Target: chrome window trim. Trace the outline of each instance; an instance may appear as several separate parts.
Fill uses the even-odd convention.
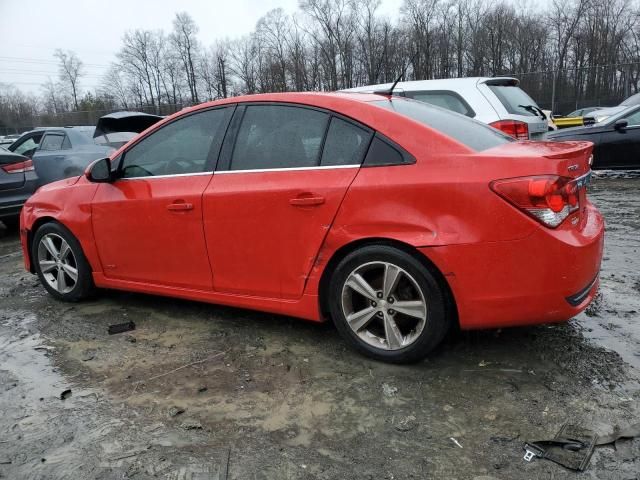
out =
[[[131,177],[122,177],[117,180],[123,180],[127,181],[130,180],[149,179],[168,178],[179,177],[194,176],[211,175],[215,172],[211,171],[206,172],[201,172],[189,173],[179,174],[159,175],[155,176],[153,175],[149,176]]]
[[[352,164],[348,165],[319,166],[309,167],[289,167],[277,168],[257,169],[235,170],[228,170],[216,171],[214,175],[226,174],[249,173],[277,172],[282,171],[299,171],[318,170],[337,169],[356,168],[360,168],[360,164]]]

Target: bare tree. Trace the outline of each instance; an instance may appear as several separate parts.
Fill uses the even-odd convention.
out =
[[[69,87],[75,109],[78,110],[78,97],[79,81],[83,74],[83,64],[82,62],[73,51],[65,51],[58,49],[54,52],[54,57],[58,59],[59,63],[59,71],[60,81]]]
[[[194,104],[198,103],[197,80],[195,69],[199,52],[199,43],[197,38],[198,28],[191,16],[185,12],[176,14],[173,24],[174,30],[170,38],[183,63],[188,86],[190,91],[191,101]]]

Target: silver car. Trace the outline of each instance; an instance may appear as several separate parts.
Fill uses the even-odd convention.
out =
[[[518,79],[509,77],[469,77],[448,79],[399,82],[393,92],[394,94],[408,97],[444,108],[486,123],[520,140],[539,139],[549,130],[547,117],[530,96],[520,88]],[[354,88],[346,91],[382,93],[392,87],[390,83]]]

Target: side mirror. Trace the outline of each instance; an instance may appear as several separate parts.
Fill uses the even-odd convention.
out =
[[[614,129],[621,132],[625,131],[628,124],[628,121],[624,119],[619,119],[621,120],[617,120],[614,124]]]
[[[99,183],[106,183],[111,182],[113,178],[111,170],[111,163],[109,157],[105,158],[99,159],[89,165],[85,171],[85,176],[90,182]]]

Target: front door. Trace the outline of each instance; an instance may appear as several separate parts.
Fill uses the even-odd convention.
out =
[[[220,147],[233,107],[227,107],[196,112],[179,118],[159,128],[126,150],[123,157],[119,159],[118,181],[100,185],[92,203],[92,221],[97,247],[105,276],[109,278],[168,286],[212,290],[211,270],[202,227],[202,194],[210,181]]]
[[[222,171],[217,171],[205,192],[203,201],[205,234],[212,262],[215,291],[273,298],[295,299],[302,295],[307,277],[347,190],[356,175],[372,134],[369,130],[323,111],[290,105],[254,105],[239,108],[236,115],[243,115],[237,130],[235,145],[226,142],[221,159]]]
[[[626,128],[618,130],[612,128],[611,131],[603,133],[601,138],[600,155],[598,164],[599,168],[612,168],[617,169],[636,168],[640,167],[640,109],[624,118],[628,123]]]

